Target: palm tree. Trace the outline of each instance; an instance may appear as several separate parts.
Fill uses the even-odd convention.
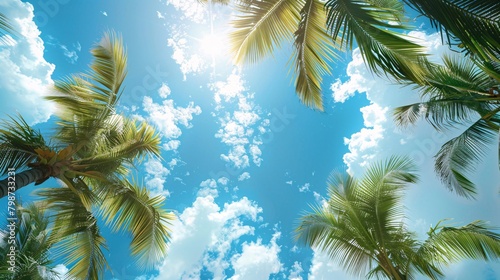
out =
[[[491,231],[485,222],[476,221],[461,227],[445,226],[440,222],[429,230],[427,239],[422,241],[405,226],[404,207],[401,201],[404,189],[408,184],[415,183],[418,179],[414,164],[406,158],[392,157],[388,160],[370,166],[360,181],[346,173],[336,173],[331,176],[328,187],[328,200],[325,206],[315,206],[312,212],[302,216],[296,232],[298,240],[329,255],[331,259],[339,263],[347,272],[361,277],[370,278],[374,276],[398,280],[413,279],[418,272],[432,279],[439,279],[443,276],[443,266],[466,258],[490,260],[500,257],[500,234]]]
[[[97,279],[101,277],[107,264],[103,251],[106,247],[104,238],[100,234],[96,217],[100,217],[115,231],[128,230],[133,237],[130,246],[133,255],[138,257],[138,264],[148,269],[165,255],[170,234],[168,226],[174,216],[163,208],[163,196],[151,197],[146,189],[138,187],[128,174],[133,165],[148,155],[159,155],[159,136],[151,126],[144,122],[139,123],[115,112],[114,108],[122,92],[121,87],[126,74],[126,53],[120,38],[110,32],[91,50],[94,57],[90,72],[73,75],[55,84],[55,93],[47,98],[58,105],[57,115],[59,119],[50,142],[45,140],[41,133],[28,125],[21,117],[4,122],[0,132],[0,174],[10,176],[0,182],[0,196],[13,195],[14,191],[33,183],[37,185],[52,177],[63,183],[61,187],[40,189],[36,192],[44,198],[46,208],[54,219],[52,241],[61,241],[54,245],[56,256],[63,256],[71,267],[68,274],[78,279]],[[11,177],[15,177],[15,187],[11,182]]]
[[[462,196],[471,198],[476,192],[475,185],[465,176],[474,170],[476,163],[486,155],[490,143],[498,141],[498,132],[500,128],[500,94],[499,90],[500,82],[500,63],[492,61],[485,63],[455,56],[445,56],[443,60],[444,65],[432,65],[427,67],[426,84],[418,86],[424,101],[396,108],[395,113],[396,124],[403,127],[414,124],[423,116],[437,131],[442,131],[459,126],[466,126],[462,133],[445,143],[435,156],[435,169],[444,184],[451,190]]]
[[[9,232],[4,232],[0,249],[0,274],[2,279],[10,279],[14,280],[31,279],[35,280],[50,279],[59,279],[58,275],[54,270],[53,262],[49,256],[49,251],[53,244],[49,238],[50,233],[48,228],[49,222],[49,217],[45,214],[44,207],[31,203],[24,207],[20,204],[16,205],[17,228],[14,228],[15,234],[16,248],[18,249],[13,266],[8,263],[9,259],[7,255],[10,249],[8,248],[13,245],[8,242],[8,238]],[[9,270],[9,267],[13,267],[14,271]]]

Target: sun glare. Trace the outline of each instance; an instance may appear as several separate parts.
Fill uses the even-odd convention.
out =
[[[209,34],[201,39],[200,42],[200,47],[203,52],[208,55],[214,56],[218,56],[224,54],[227,48],[227,43],[224,36],[217,34]]]

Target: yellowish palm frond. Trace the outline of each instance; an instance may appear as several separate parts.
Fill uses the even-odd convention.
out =
[[[306,105],[323,111],[321,87],[322,76],[331,73],[329,64],[336,55],[333,49],[330,36],[326,32],[326,15],[323,6],[325,5],[318,0],[307,0],[300,13],[301,19],[297,30],[295,33],[295,39],[294,44],[295,48],[294,61],[294,66],[297,77],[296,82],[296,91],[301,100]]]
[[[303,0],[264,0],[262,1],[255,1],[248,5],[248,3],[240,3],[236,4],[236,8],[240,13],[232,23],[235,29],[230,36],[235,64],[241,64],[244,62],[255,62],[273,52],[274,48],[278,48],[281,44],[283,40],[291,40],[294,32],[297,28],[300,18],[299,13],[303,4]]]
[[[133,183],[126,181],[122,181],[117,184],[110,186],[100,210],[105,220],[107,225],[110,225],[113,231],[128,230],[132,236],[131,246],[132,255],[138,257],[138,264],[146,268],[151,268],[159,261],[166,256],[167,249],[171,231],[168,226],[175,217],[172,213],[167,212],[163,207],[164,197],[160,195],[151,197],[147,189],[138,187]]]

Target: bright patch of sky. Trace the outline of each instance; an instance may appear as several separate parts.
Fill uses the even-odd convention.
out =
[[[322,113],[305,108],[298,100],[287,74],[288,49],[255,65],[238,68],[231,64],[230,54],[214,53],[202,45],[224,42],[228,39],[216,34],[227,34],[231,10],[226,7],[204,5],[196,0],[168,0],[145,4],[136,0],[118,4],[111,1],[53,1],[50,7],[39,1],[0,1],[1,12],[13,20],[13,26],[22,34],[12,43],[0,46],[0,80],[2,117],[19,113],[30,123],[41,123],[44,134],[49,135],[56,120],[49,119],[55,108],[42,98],[54,81],[75,72],[85,71],[92,58],[88,51],[108,28],[121,33],[128,48],[129,70],[119,111],[154,125],[161,136],[162,158],[148,158],[137,167],[138,176],[152,193],[167,196],[166,207],[178,216],[172,227],[172,238],[167,257],[153,270],[146,273],[134,268],[127,247],[128,235],[114,235],[106,228],[101,229],[109,245],[109,260],[111,271],[106,271],[106,279],[253,279],[352,279],[322,253],[295,243],[293,231],[299,216],[313,204],[324,205],[327,194],[325,183],[331,170],[345,167],[358,177],[371,162],[396,154],[411,156],[420,167],[422,182],[409,188],[405,199],[410,227],[423,237],[430,226],[444,218],[455,218],[454,223],[463,224],[479,219],[490,220],[492,225],[500,226],[499,175],[495,149],[478,168],[473,180],[481,187],[476,202],[459,198],[440,184],[433,171],[433,157],[443,143],[458,132],[439,134],[423,121],[407,132],[396,128],[392,119],[392,111],[395,107],[419,101],[418,94],[409,87],[402,88],[371,74],[364,64],[357,48],[343,62],[339,62],[332,76],[326,77],[323,85],[326,111]],[[500,278],[500,265],[474,262],[461,262],[446,270],[453,279],[472,279],[478,275],[485,275],[484,279]],[[414,30],[410,34],[424,42],[432,53],[442,54],[448,46],[441,46],[439,34]],[[65,273],[67,268],[56,260],[58,271]]]

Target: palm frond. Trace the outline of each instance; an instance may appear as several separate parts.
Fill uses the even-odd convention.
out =
[[[20,171],[26,168],[27,163],[31,162],[37,158],[37,154],[34,150],[38,148],[44,148],[48,146],[41,133],[28,125],[21,115],[17,120],[11,117],[9,121],[3,121],[0,127],[0,176],[6,174],[9,168],[13,168]]]
[[[321,87],[322,76],[331,73],[330,63],[336,55],[333,50],[330,38],[326,32],[325,26],[326,18],[322,3],[318,0],[306,0],[305,4],[300,12],[301,19],[298,25],[298,30],[294,33],[295,39],[294,44],[295,48],[294,63],[295,73],[297,73],[296,86],[296,91],[303,103],[308,106],[323,110]]]
[[[481,118],[466,129],[463,133],[445,143],[436,155],[435,169],[444,184],[449,189],[464,197],[471,198],[476,194],[475,186],[465,175],[465,173],[472,172],[475,168],[475,163],[485,156],[488,148],[488,144],[497,140],[499,126],[500,120],[497,118],[488,120]]]
[[[246,3],[236,3],[236,10],[240,13],[232,23],[235,30],[230,36],[234,60],[236,64],[240,64],[244,62],[255,62],[269,54],[276,48],[280,47],[282,41],[292,39],[293,34],[297,28],[300,18],[299,13],[304,0],[263,0],[261,1],[253,1],[250,6]]]
[[[133,120],[119,115],[115,115],[107,121],[108,126],[99,133],[99,137],[94,139],[88,146],[89,150],[85,152],[90,156],[80,153],[84,157],[74,161],[79,166],[85,167],[84,171],[89,170],[93,170],[98,171],[103,174],[109,174],[116,172],[125,175],[128,170],[121,170],[124,165],[130,166],[134,161],[141,161],[146,155],[160,156],[160,137],[150,125],[144,122],[138,124]]]
[[[415,82],[419,84],[422,83],[425,72],[422,66],[422,61],[425,61],[425,48],[411,41],[409,37],[392,31],[395,29],[404,30],[408,28],[401,23],[401,11],[390,7],[378,6],[376,1],[328,0],[325,5],[327,12],[327,26],[334,39],[340,38],[341,47],[353,48],[354,38],[357,43],[362,55],[370,70],[379,75],[383,74],[394,78],[397,80],[407,80]],[[392,25],[391,22],[396,22],[396,25]]]
[[[170,231],[169,226],[174,218],[173,214],[168,212],[162,208],[164,197],[160,196],[150,197],[149,192],[144,188],[139,188],[134,184],[124,180],[112,186],[105,198],[101,206],[100,210],[105,220],[107,225],[110,225],[113,231],[128,230],[132,236],[131,247],[132,255],[137,256],[139,264],[145,268],[149,268],[153,266],[166,255],[167,243],[170,238]]]
[[[488,61],[493,60],[500,61],[500,29],[500,3],[496,1],[484,0],[471,1],[465,0],[405,0],[403,1],[425,16],[429,18],[433,26],[438,28],[443,33],[445,33],[450,44],[463,44],[467,51],[479,57],[483,60]]]
[[[103,121],[111,115],[115,114],[114,108],[121,93],[121,86],[126,75],[126,68],[127,56],[120,37],[113,33],[107,33],[100,42],[91,50],[94,60],[90,66],[92,70],[88,73],[74,75],[65,79],[56,82],[55,87],[56,93],[47,97],[48,100],[54,101],[59,108],[57,114],[61,120],[59,123],[61,134],[66,135],[75,134],[81,136],[80,139],[86,139],[95,135],[100,128]],[[83,137],[82,133],[86,133],[87,137]],[[74,127],[78,124],[83,127]]]
[[[461,227],[441,227],[430,232],[428,238],[417,252],[417,254],[425,257],[434,259],[437,263],[446,265],[450,263],[465,259],[483,260],[487,261],[499,259],[500,255],[500,235],[496,232],[483,221],[476,221]]]
[[[318,208],[313,208],[313,212],[302,216],[300,220],[300,224],[296,230],[296,238],[307,245],[318,249],[328,254],[330,258],[339,263],[350,274],[360,277],[364,276],[364,274],[373,264],[372,253],[361,246],[356,242],[361,241],[357,235],[353,234],[352,230],[356,230],[356,228],[350,225],[343,220],[339,219],[324,209]]]
[[[55,219],[51,240],[56,243],[54,252],[57,257],[62,257],[69,266],[69,275],[77,279],[101,279],[105,269],[108,265],[104,255],[103,249],[107,249],[104,238],[101,236],[97,222],[93,214],[89,212],[81,200],[80,196],[67,188],[63,187],[61,188],[52,188],[40,189],[37,194],[43,197],[46,203],[46,208],[50,210]]]
[[[11,24],[10,21],[4,14],[0,13],[0,43],[8,44],[12,43],[13,39],[9,36],[11,35],[15,35],[14,36],[18,35],[18,34]]]

